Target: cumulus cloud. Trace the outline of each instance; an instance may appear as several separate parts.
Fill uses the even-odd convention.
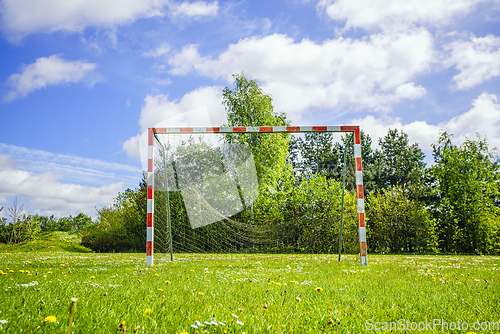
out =
[[[461,72],[453,77],[457,89],[462,90],[468,89],[477,86],[485,81],[489,80],[500,75],[500,38],[492,35],[488,35],[484,37],[477,37],[472,34],[469,41],[457,40],[448,44],[445,48],[449,53],[449,57],[445,62],[446,65],[453,66]]]
[[[486,136],[488,142],[492,147],[496,147],[500,149],[500,104],[499,95],[484,93],[472,102],[473,107],[467,112],[458,116],[457,116],[446,122],[441,124],[445,130],[458,136],[466,136],[469,138],[475,138],[477,132],[482,136]]]
[[[440,26],[451,23],[455,18],[465,16],[472,11],[477,3],[488,0],[407,0],[403,1],[387,0],[322,0],[317,4],[318,12],[324,12],[332,19],[338,21],[345,21],[345,29],[354,28],[362,28],[366,30],[391,30],[418,25]]]
[[[168,12],[166,8],[170,9],[172,15],[176,17],[186,16],[191,17],[213,16],[217,13],[218,7],[217,1],[209,3],[202,1],[177,3],[170,0],[73,0],[69,1],[65,0],[3,0],[0,6],[0,12],[2,19],[2,27],[11,41],[17,41],[31,33],[63,31],[81,32],[88,27],[104,27],[111,28],[132,22],[140,18],[149,18],[157,16],[163,16]]]
[[[427,72],[434,61],[434,49],[432,36],[426,29],[419,29],[412,32],[389,35],[375,34],[363,39],[349,39],[339,38],[327,40],[320,44],[306,39],[298,42],[285,35],[275,34],[263,37],[246,38],[230,46],[216,58],[200,55],[196,45],[187,45],[179,52],[171,56],[168,62],[174,75],[185,75],[193,71],[215,79],[222,78],[232,82],[231,75],[242,70],[251,77],[260,81],[264,90],[272,95],[276,108],[296,116],[299,112],[311,107],[329,108],[348,105],[376,109],[382,109],[403,99],[414,99],[422,97],[426,92],[423,87],[415,85],[413,81],[417,75]]]
[[[64,84],[75,83],[83,81],[91,86],[102,78],[95,71],[97,64],[80,61],[70,61],[62,59],[60,54],[51,56],[38,58],[34,63],[22,66],[21,73],[13,74],[8,78],[7,83],[13,88],[4,97],[5,101],[10,101],[21,98],[36,90],[55,85]]]
[[[127,140],[123,145],[123,149],[129,156],[137,158],[145,158],[147,149],[146,131],[150,127],[175,127],[212,126],[219,126],[227,123],[227,116],[224,108],[222,105],[222,88],[217,86],[202,87],[186,94],[179,100],[170,100],[168,95],[159,94],[146,96],[145,100],[145,104],[142,109],[139,123],[141,133]],[[141,159],[144,171],[147,162],[145,159]]]
[[[375,148],[378,144],[378,138],[382,138],[386,135],[389,128],[403,130],[408,134],[410,141],[419,143],[420,148],[429,152],[431,151],[431,144],[436,143],[438,139],[440,132],[444,130],[454,135],[454,143],[461,144],[464,140],[464,136],[471,139],[476,139],[476,133],[486,137],[491,149],[492,147],[500,148],[500,103],[499,96],[494,94],[483,93],[472,102],[472,108],[467,111],[448,120],[435,125],[420,121],[415,121],[404,125],[399,118],[390,118],[392,117],[379,118],[369,115],[364,118],[351,120],[351,123],[358,125],[369,134],[373,141]]]

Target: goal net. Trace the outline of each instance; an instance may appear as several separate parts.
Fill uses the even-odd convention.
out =
[[[343,249],[352,252],[359,252],[361,265],[367,264],[365,223],[359,128],[354,126],[291,126],[279,127],[149,128],[148,137],[147,264],[153,265],[153,252],[178,253],[257,253],[276,252],[335,253],[339,245],[340,225],[342,214],[344,218]],[[267,136],[269,140],[286,138],[291,149],[303,133],[347,132],[354,133],[354,147],[356,183],[355,192],[346,194],[345,210],[341,205],[342,182],[333,176],[306,168],[297,169],[291,168],[291,162],[281,165],[279,171],[260,157],[254,157],[256,138]],[[302,160],[300,150],[295,156],[295,162]]]

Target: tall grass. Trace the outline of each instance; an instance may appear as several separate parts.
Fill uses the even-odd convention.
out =
[[[397,332],[411,332],[412,323],[434,322],[432,332],[446,332],[443,322],[468,323],[468,329],[460,332],[489,332],[473,329],[475,321],[486,323],[500,320],[500,257],[444,256],[371,256],[367,267],[359,267],[356,256],[347,256],[339,263],[334,255],[178,255],[173,263],[166,257],[156,256],[154,267],[146,267],[144,254],[87,254],[47,253],[0,253],[0,333],[65,333],[68,329],[71,299],[77,298],[77,307],[73,317],[71,333],[321,333],[325,332],[364,333],[385,326],[398,325]],[[440,326],[435,325],[436,320],[442,321]]]

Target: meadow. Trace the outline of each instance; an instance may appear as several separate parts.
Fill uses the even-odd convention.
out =
[[[500,320],[500,258],[491,256],[370,255],[368,267],[360,267],[357,256],[345,255],[339,263],[336,255],[194,254],[176,254],[172,263],[167,255],[156,255],[154,267],[146,266],[145,254],[102,254],[47,250],[43,251],[13,252],[4,249],[0,256],[0,333],[323,333],[353,333],[392,332],[408,333],[415,332],[442,333],[454,331],[465,333],[492,333]],[[68,331],[71,309],[73,313],[72,328]]]

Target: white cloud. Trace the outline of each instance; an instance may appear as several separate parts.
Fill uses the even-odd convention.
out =
[[[0,170],[0,196],[7,197],[19,196],[21,198],[28,199],[27,208],[36,208],[36,212],[31,213],[50,214],[54,214],[58,216],[74,215],[82,212],[88,215],[95,216],[95,207],[101,205],[108,205],[112,203],[118,192],[123,190],[124,182],[119,182],[99,187],[92,187],[73,184],[63,183],[59,181],[63,176],[54,174],[49,172],[37,175],[32,172],[18,169],[14,170],[9,170]]]
[[[10,155],[6,154],[0,154],[0,170],[9,171],[15,170],[17,168],[18,164]]]
[[[31,33],[46,32],[53,32],[63,30],[74,32],[80,32],[89,26],[105,26],[110,27],[114,25],[127,23],[142,17],[163,16],[162,9],[166,4],[168,0],[73,0],[69,1],[65,0],[4,0],[0,6],[3,28],[8,34],[12,40],[18,40]]]
[[[177,53],[169,59],[169,64],[173,67],[171,73],[175,75],[185,75],[189,73],[196,65],[204,62],[205,61],[200,55],[197,50],[197,46],[193,44],[189,44],[182,48],[181,52]]]
[[[210,87],[202,87],[186,94],[179,100],[169,100],[169,96],[160,94],[156,95],[148,95],[145,99],[145,104],[142,109],[139,123],[141,133],[127,140],[123,145],[123,149],[129,156],[138,158],[142,157],[146,157],[147,144],[145,131],[150,127],[168,127],[219,126],[227,123],[227,118],[225,110],[222,104],[222,88],[217,86]],[[142,159],[144,171],[147,161]]]
[[[389,117],[379,118],[372,116],[374,115],[369,115],[362,119],[355,119],[350,121],[350,124],[359,125],[362,130],[369,134],[372,139],[373,148],[379,148],[378,143],[378,139],[386,136],[389,129],[395,129],[402,130],[408,134],[411,143],[418,143],[420,148],[425,151],[425,150],[429,151],[431,144],[436,142],[439,135],[439,131],[443,128],[439,126],[432,125],[422,121],[416,121],[406,124],[402,124],[401,119]]]
[[[109,185],[98,187],[87,187],[76,184],[67,184],[57,181],[61,177],[51,173],[47,173],[40,175],[34,175],[29,172],[19,170],[12,172],[0,172],[1,187],[0,191],[5,194],[12,196],[16,195],[21,197],[34,198],[32,203],[28,202],[27,207],[36,207],[42,214],[47,211],[53,212],[56,211],[61,215],[75,214],[82,212],[88,215],[95,216],[95,207],[101,205],[109,205],[113,203],[113,199],[117,196],[118,192],[123,190],[123,183],[116,183]]]
[[[137,167],[71,155],[59,154],[17,146],[0,143],[0,198],[14,197],[18,196],[20,200],[26,201],[25,207],[38,214],[62,216],[73,215],[83,212],[88,215],[96,216],[96,207],[112,204],[119,191],[123,191],[125,187],[134,187],[140,182],[142,170]]]
[[[362,119],[355,119],[351,120],[351,124],[358,125],[369,134],[373,141],[374,147],[378,147],[378,138],[382,138],[386,135],[389,128],[403,130],[408,134],[410,141],[419,143],[420,148],[430,154],[431,150],[431,144],[436,143],[440,133],[443,130],[454,135],[454,143],[459,144],[463,143],[465,136],[471,139],[475,139],[478,132],[482,137],[486,136],[490,148],[500,148],[500,103],[499,96],[493,94],[483,93],[472,102],[472,108],[462,114],[458,115],[447,121],[434,125],[421,121],[416,121],[406,124],[402,124],[401,119],[388,117],[384,118],[376,118],[370,115]]]
[[[171,4],[170,8],[174,17],[183,16],[191,17],[214,16],[217,14],[219,8],[218,1],[213,1],[215,2],[208,3],[204,1],[198,1],[190,3],[185,2],[178,4]]]
[[[32,64],[23,66],[20,74],[12,74],[7,81],[12,88],[3,98],[7,101],[11,101],[15,99],[22,98],[33,91],[50,86],[62,84],[75,83],[83,81],[91,86],[100,80],[100,76],[95,72],[96,64],[79,61],[69,61],[62,59],[60,55],[52,55],[52,56],[39,58]]]
[[[499,96],[494,94],[482,93],[477,99],[473,100],[473,107],[467,112],[453,118],[442,125],[446,131],[455,134],[456,139],[459,136],[466,136],[471,139],[475,138],[478,132],[482,137],[486,136],[487,140],[491,147],[496,147],[500,149],[500,103]]]
[[[407,0],[403,1],[393,0],[322,0],[317,5],[318,11],[325,12],[331,19],[339,21],[345,21],[345,29],[354,28],[362,28],[368,30],[390,30],[406,28],[410,26],[420,25],[439,26],[445,25],[451,23],[455,18],[465,16],[472,11],[477,3],[488,0]]]
[[[140,18],[149,18],[157,16],[163,17],[169,10],[172,17],[192,17],[196,18],[216,15],[218,10],[218,2],[208,2],[202,1],[177,3],[171,0],[70,0],[3,0],[0,4],[0,12],[2,19],[2,28],[10,40],[15,42],[20,40],[29,34],[42,32],[49,33],[59,31],[81,32],[88,27],[102,27],[114,29],[116,26],[130,23]]]
[[[155,49],[144,53],[145,56],[152,57],[159,57],[168,54],[170,51],[170,47],[168,43],[164,43]]]
[[[187,45],[178,53],[171,56],[169,60],[172,75],[185,75],[192,71],[217,79],[222,78],[232,82],[231,75],[243,71],[250,77],[259,80],[264,90],[272,95],[277,110],[286,110],[295,121],[299,121],[300,113],[311,107],[329,108],[348,105],[376,109],[384,109],[391,104],[407,98],[413,99],[422,97],[425,93],[425,89],[412,83],[415,77],[430,70],[435,58],[432,35],[426,29],[418,29],[411,33],[403,33],[387,35],[377,34],[358,40],[339,38],[325,41],[321,44],[308,40],[297,42],[285,35],[275,34],[263,37],[254,37],[243,39],[231,45],[216,58],[201,56],[195,45]]]
[[[139,123],[141,131],[145,131],[150,127],[154,126],[160,122],[192,110],[202,107],[206,107],[213,124],[222,124],[226,119],[225,111],[222,105],[222,87],[212,86],[210,87],[202,87],[186,94],[178,101],[176,100],[170,101],[168,95],[148,95],[145,99],[145,104],[142,109]],[[185,119],[182,123],[175,123],[170,126],[202,126],[207,123],[203,124],[195,117],[189,119]]]
[[[447,45],[445,49],[449,51],[451,56],[444,63],[449,66],[454,66],[461,72],[453,77],[457,89],[462,90],[469,89],[495,77],[500,76],[500,37],[489,35],[485,37],[476,37],[472,35],[469,41],[457,40]]]

